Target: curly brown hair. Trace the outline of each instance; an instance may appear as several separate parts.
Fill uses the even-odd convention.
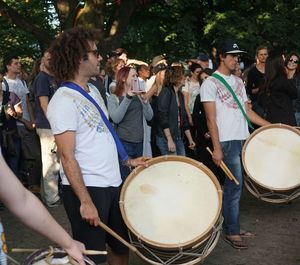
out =
[[[55,77],[58,81],[65,81],[74,79],[76,73],[78,73],[79,68],[80,60],[87,58],[87,53],[90,48],[89,42],[93,42],[97,40],[98,31],[94,29],[90,29],[82,27],[76,27],[71,29],[64,32],[56,38],[49,48],[49,53],[51,54],[50,65],[50,71]]]

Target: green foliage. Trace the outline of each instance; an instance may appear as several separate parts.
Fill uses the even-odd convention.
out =
[[[266,0],[264,1],[224,1],[209,13],[205,18],[204,39],[216,43],[221,39],[228,38],[233,38],[237,40],[242,48],[248,51],[249,56],[254,57],[256,47],[260,45],[266,45],[271,49],[275,42],[286,51],[296,50],[300,51],[300,43],[297,36],[300,36],[299,22],[300,10],[300,1],[274,1]]]
[[[201,27],[199,15],[200,14],[201,6],[200,1],[181,0],[175,0],[171,1],[159,1],[148,8],[141,8],[137,10],[131,20],[126,34],[121,44],[129,51],[130,58],[140,58],[150,62],[153,57],[159,54],[166,53],[169,58],[173,60],[186,59],[184,58],[194,57],[198,54],[200,46]]]
[[[1,57],[7,54],[14,54],[22,56],[26,56],[27,55],[36,57],[41,55],[41,49],[45,48],[45,44],[37,42],[37,40],[30,34],[19,27],[18,27],[4,16],[2,14],[0,17],[0,37],[0,55]],[[54,37],[55,33],[55,27],[53,23],[56,19],[56,15],[51,6],[51,1],[43,0],[32,0],[27,3],[25,1],[9,0],[5,1],[5,2],[23,17],[27,20],[32,21],[33,24],[38,26],[41,29],[50,34]]]
[[[254,57],[255,48],[262,44],[271,47],[275,41],[287,50],[300,50],[299,38],[300,34],[299,20],[300,14],[300,0],[288,1],[280,0],[221,0],[148,0],[147,5],[139,5],[131,17],[124,37],[117,40],[113,49],[118,45],[128,50],[130,58],[136,58],[150,62],[153,57],[159,54],[166,53],[170,60],[178,60],[196,57],[200,51],[210,51],[210,47],[222,39],[231,37],[237,40],[241,47],[247,51],[250,58]],[[0,57],[7,53],[14,53],[20,55],[38,57],[43,49],[47,48],[47,43],[33,36],[30,31],[17,26],[0,12]],[[49,36],[54,38],[56,32],[60,31],[61,22],[54,8],[55,0],[0,0],[0,3],[4,2],[14,9],[18,14],[30,21]],[[118,1],[106,0],[102,10],[97,10],[96,14],[104,14],[102,27],[103,39],[107,40],[110,26],[114,21],[119,6]],[[70,7],[70,11],[75,10],[77,1],[66,1],[75,5]],[[101,21],[99,20],[94,23],[99,27]],[[90,3],[100,2],[89,0]]]

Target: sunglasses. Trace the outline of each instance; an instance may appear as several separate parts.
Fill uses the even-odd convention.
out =
[[[289,62],[297,64],[300,62],[297,60],[289,59]]]
[[[86,52],[89,53],[94,53],[92,54],[96,57],[99,57],[100,54],[98,49],[93,49],[95,50],[90,50]]]

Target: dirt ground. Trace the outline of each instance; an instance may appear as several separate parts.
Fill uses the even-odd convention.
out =
[[[246,191],[244,191],[241,203],[241,223],[243,228],[253,231],[258,235],[254,238],[248,238],[249,250],[236,250],[226,243],[221,238],[212,252],[203,263],[207,265],[296,265],[300,264],[300,198],[296,199],[290,204],[273,204],[264,202],[257,199]],[[6,210],[0,212],[1,217],[5,228],[7,241],[9,250],[9,255],[21,263],[28,254],[18,254],[10,252],[10,248],[42,248],[51,245],[51,242],[32,231],[27,228],[19,222]],[[70,232],[69,224],[63,206],[57,208],[49,209],[51,213],[56,219],[62,225]],[[130,265],[136,265],[145,264],[141,259],[132,254],[130,260]]]

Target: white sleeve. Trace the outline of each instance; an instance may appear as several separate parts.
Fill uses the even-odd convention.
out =
[[[189,81],[187,80],[185,80],[185,83],[183,87],[182,88],[182,92],[190,93],[189,92]]]
[[[57,92],[50,101],[47,112],[47,117],[49,121],[52,131],[54,135],[63,133],[67,131],[76,131],[78,122],[79,114],[77,110],[76,105],[72,98],[64,97]]]
[[[215,84],[210,80],[212,78],[210,77],[204,81],[200,88],[200,92],[201,102],[207,102],[216,101],[217,93],[217,88]]]

